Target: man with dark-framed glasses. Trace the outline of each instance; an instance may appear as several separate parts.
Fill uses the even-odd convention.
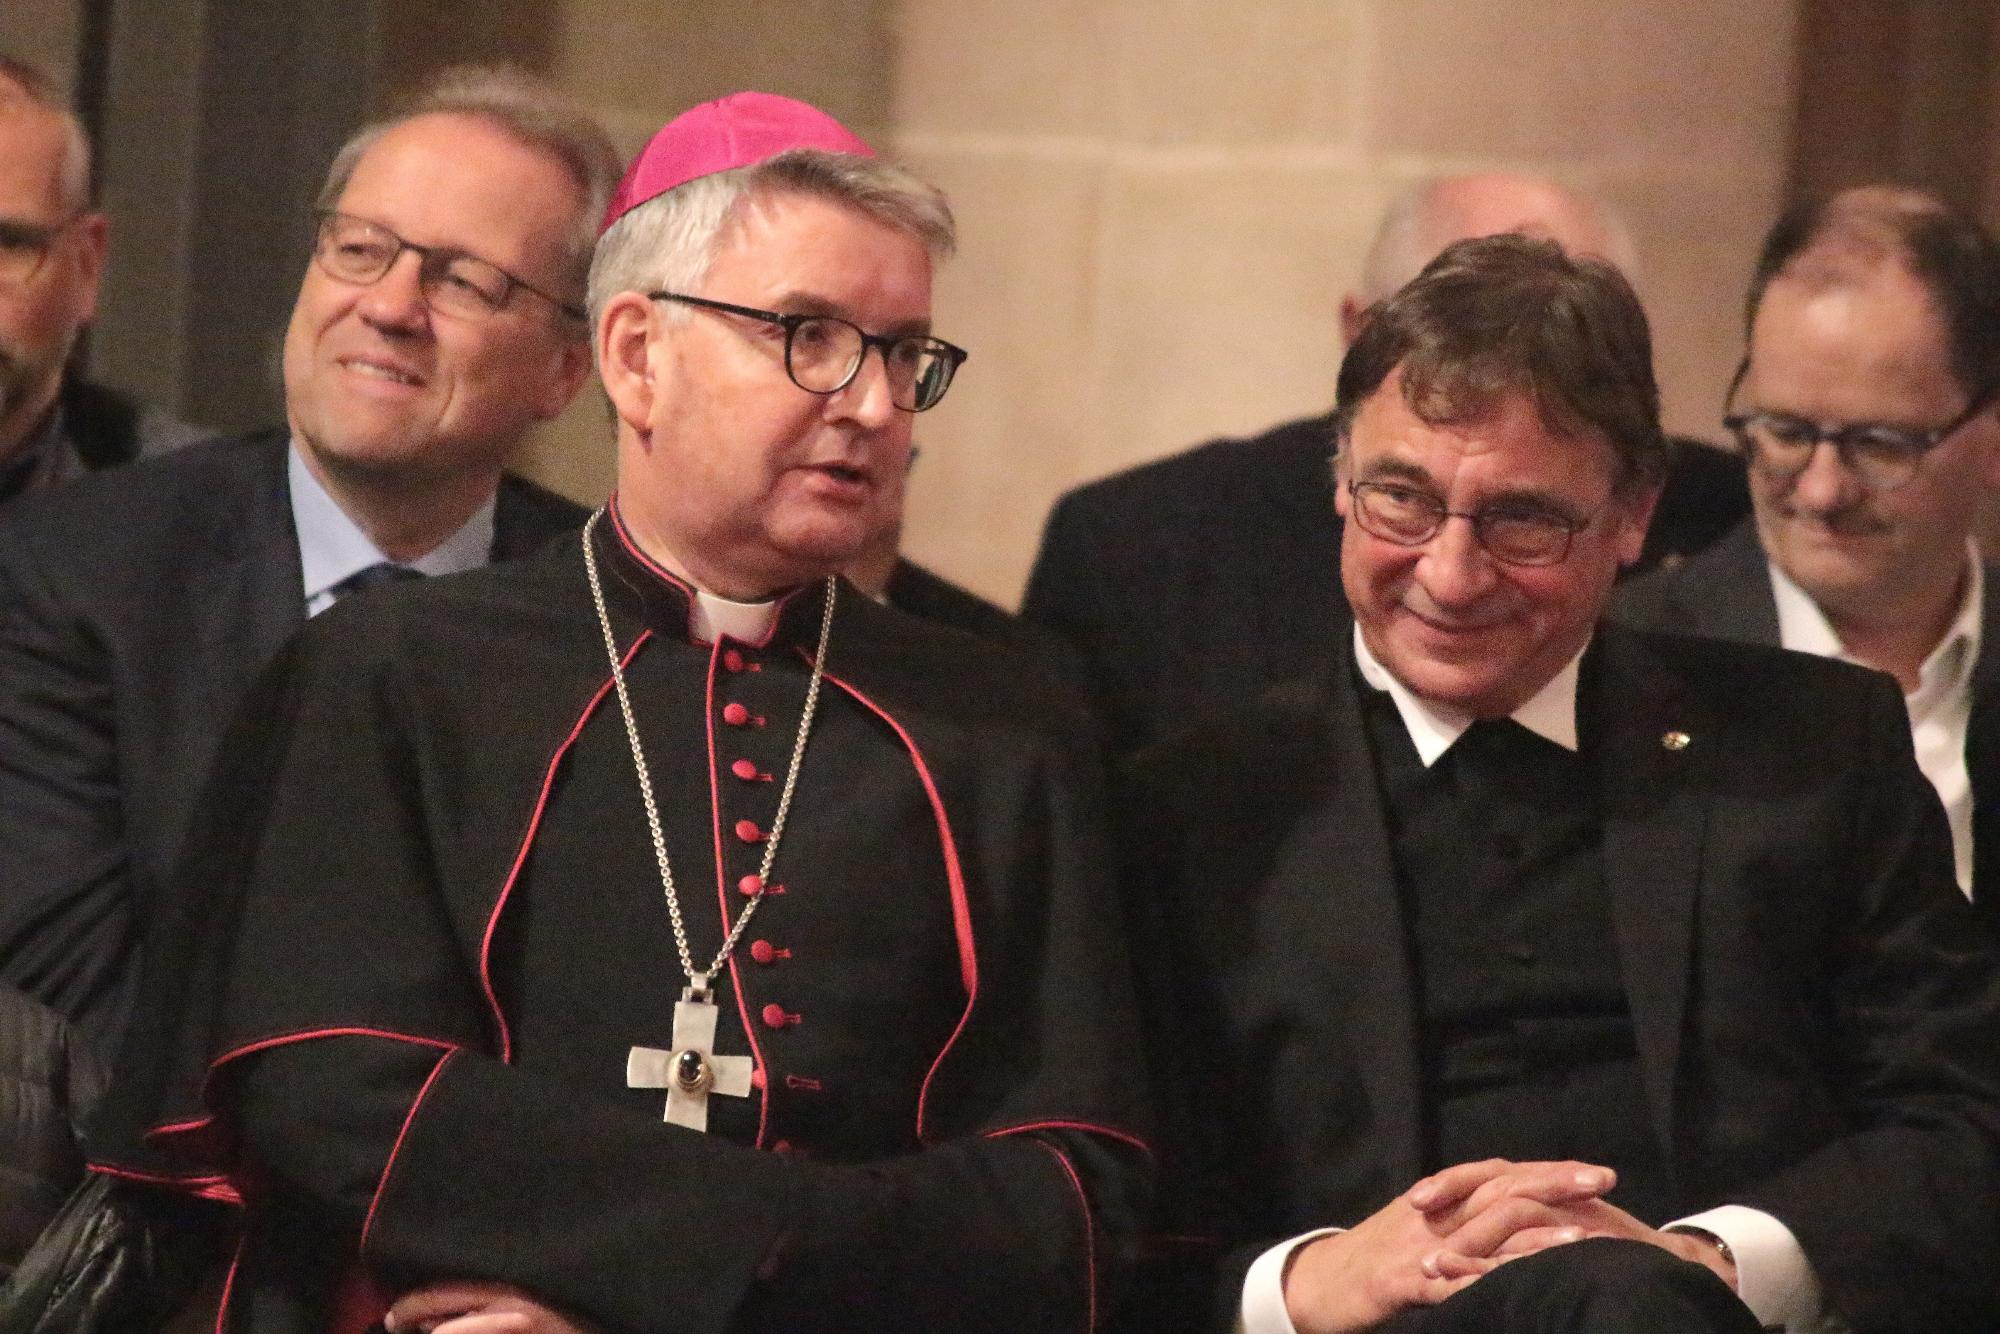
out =
[[[2000,963],[1951,882],[1948,835],[1935,796],[1914,763],[1901,702],[1882,675],[1781,650],[1638,632],[1602,621],[1617,569],[1638,557],[1667,462],[1644,314],[1615,270],[1530,237],[1496,236],[1454,244],[1382,306],[1344,358],[1334,418],[1342,580],[1352,614],[1323,673],[1240,701],[1234,716],[1135,755],[1118,801],[1163,1135],[1157,1259],[1127,1328],[1260,1334],[1815,1331],[1827,1315],[1862,1330],[1984,1331],[2000,1316],[2000,1287],[1983,1258],[2000,1245]]]
[[[1726,394],[1725,421],[1749,462],[1755,517],[1681,569],[1636,582],[1620,594],[1618,614],[1641,625],[1786,647],[1858,662],[1892,674],[1902,686],[1918,760],[1951,818],[1958,885],[1986,909],[1981,883],[2000,881],[2000,683],[1989,570],[1973,544],[1976,516],[2000,483],[2000,247],[1974,222],[1914,190],[1854,189],[1786,215],[1766,240],[1749,293],[1746,352]]]
[[[502,469],[531,427],[560,413],[589,376],[581,298],[595,222],[616,178],[617,161],[598,127],[522,76],[475,70],[445,75],[406,111],[360,130],[335,157],[321,196],[322,213],[283,344],[286,424],[99,474],[11,505],[0,529],[0,977],[68,1015],[100,1049],[116,1045],[143,950],[142,924],[169,877],[229,716],[257,674],[305,619],[375,582],[458,571],[525,554],[581,521],[582,508]]]
[[[235,790],[212,814],[182,884],[224,886],[231,910],[186,918],[171,978],[197,1001],[147,1008],[187,1024],[149,1037],[156,1077],[115,1087],[111,1164],[157,1177],[259,1183],[231,1312],[249,1330],[359,1326],[388,1310],[393,1328],[529,1313],[539,1329],[1072,1331],[1090,1328],[1133,1241],[1149,1178],[1135,1027],[1088,712],[1034,658],[881,606],[839,575],[900,513],[916,413],[937,407],[965,354],[932,332],[932,275],[955,241],[945,199],[813,106],[742,92],[685,112],[649,141],[612,199],[589,275],[587,327],[615,424],[617,488],[582,532],[521,563],[385,591],[310,625],[241,724]],[[348,236],[330,262],[377,264],[403,242]],[[444,283],[455,265],[424,236],[421,269]],[[342,965],[301,970],[299,950]]]

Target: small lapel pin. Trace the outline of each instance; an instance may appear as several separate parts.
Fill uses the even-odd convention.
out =
[[[1670,730],[1663,734],[1661,741],[1662,747],[1671,752],[1678,752],[1686,749],[1691,744],[1691,737],[1687,733],[1676,730]]]

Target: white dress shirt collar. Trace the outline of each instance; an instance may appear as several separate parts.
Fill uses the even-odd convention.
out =
[[[690,618],[690,630],[696,640],[712,644],[724,636],[748,644],[760,644],[768,640],[779,609],[779,599],[750,603],[733,601],[696,588]]]
[[[332,588],[362,570],[389,560],[319,483],[302,458],[296,441],[289,449],[288,472],[289,496],[301,563],[303,594],[308,615],[314,615],[332,604]],[[491,497],[455,532],[430,551],[412,561],[398,562],[431,577],[483,567],[489,562],[494,539],[495,499]]]
[[[1920,667],[1918,687],[1907,695],[1915,715],[1919,700],[1931,705],[1950,692],[1968,689],[1980,649],[1983,612],[1983,564],[1976,547],[1968,543],[1968,575],[1962,600],[1955,617]],[[1788,649],[1856,662],[1817,603],[1774,562],[1766,560],[1777,610],[1780,645]]]
[[[1983,600],[1983,561],[1969,542],[1964,596],[1954,618],[1919,668],[1917,687],[1904,695],[1917,763],[1937,792],[1951,827],[1956,875],[1961,891],[1973,893],[1973,799],[1965,751],[1972,706],[1972,680],[1982,646]],[[1766,560],[1777,611],[1781,647],[1855,662],[1815,600],[1773,563]]]
[[[1416,696],[1382,666],[1368,648],[1357,623],[1353,633],[1354,654],[1365,681],[1374,688],[1389,693],[1425,767],[1431,766],[1471,724],[1474,718],[1463,712]],[[1552,679],[1510,716],[1518,723],[1542,737],[1574,753],[1578,748],[1576,698],[1582,649]]]

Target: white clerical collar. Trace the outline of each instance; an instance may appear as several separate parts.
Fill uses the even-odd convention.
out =
[[[389,560],[324,488],[306,465],[295,440],[289,448],[288,469],[289,496],[301,564],[303,596],[310,614],[332,605],[329,590],[360,571]],[[431,577],[478,568],[488,563],[493,545],[495,502],[491,496],[463,525],[435,548],[412,561],[398,562]]]
[[[723,636],[745,643],[758,644],[767,640],[778,615],[780,602],[776,599],[757,602],[738,602],[696,588],[690,616],[690,631],[697,641],[713,643]]]
[[[1967,688],[1981,648],[1983,611],[1983,565],[1977,546],[1968,540],[1968,575],[1963,596],[1955,617],[1920,667],[1918,686],[1906,698],[1914,703],[1936,699]],[[1847,650],[1833,626],[1813,598],[1773,562],[1766,559],[1777,612],[1780,646],[1789,649],[1859,663]]]
[[[1415,696],[1372,655],[1356,623],[1352,636],[1356,661],[1367,684],[1390,695],[1425,767],[1430,767],[1475,720],[1468,713]],[[1510,716],[1523,727],[1571,752],[1577,751],[1576,695],[1582,649],[1547,683]]]

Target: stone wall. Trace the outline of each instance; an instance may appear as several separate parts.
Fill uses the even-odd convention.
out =
[[[1754,247],[1775,206],[1785,173],[1792,95],[1793,6],[1781,0],[1599,0],[1585,7],[1559,0],[1032,0],[1005,4],[904,0],[896,8],[893,143],[952,193],[965,243],[939,292],[939,330],[974,351],[948,403],[923,420],[906,545],[920,558],[1003,602],[1016,598],[1049,504],[1065,487],[1219,433],[1244,433],[1328,406],[1340,349],[1336,312],[1384,203],[1403,183],[1436,172],[1494,167],[1542,171],[1595,187],[1629,214],[1643,253],[1639,286],[1653,316],[1670,427],[1715,438],[1719,397],[1737,350],[1737,308]]]
[[[5,0],[0,5],[0,48],[35,65],[65,87],[72,86],[81,19],[76,0]]]

